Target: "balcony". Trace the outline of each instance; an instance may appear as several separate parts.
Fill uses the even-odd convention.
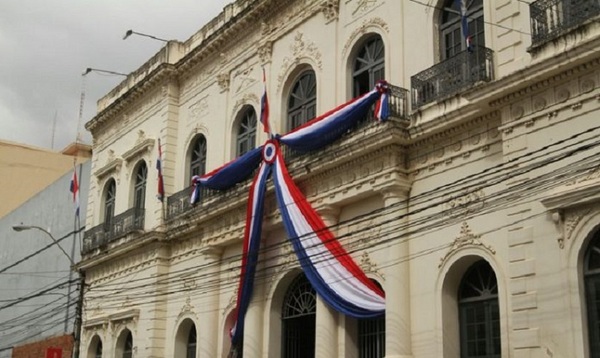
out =
[[[598,1],[586,0],[538,0],[530,4],[532,48],[538,47],[549,41],[555,39],[581,25],[590,19],[600,14],[600,4]]]
[[[109,243],[132,232],[144,229],[145,210],[142,208],[132,208],[114,217],[108,222],[96,226],[86,231],[84,234],[82,250],[82,254],[86,254],[89,253],[95,249],[105,246]]]
[[[472,51],[464,51],[417,74],[411,77],[412,99],[412,105],[414,110],[428,103],[451,96],[476,85],[481,82],[488,82],[493,80],[493,51],[484,47],[475,46]]]
[[[190,198],[193,188],[189,187],[175,193],[167,198],[167,221],[171,220],[186,212],[188,212],[197,207],[200,208],[204,206],[209,202],[223,202],[229,198],[241,195],[247,198],[248,192],[248,186],[251,180],[250,178],[245,181],[230,189],[223,191],[219,191],[202,188],[199,201],[194,207],[190,203]],[[407,89],[390,85],[389,102],[390,115],[391,119],[405,123],[409,123],[408,102],[409,97]],[[377,125],[372,109],[367,116],[362,120],[360,120],[354,128],[343,136],[346,138],[356,135],[363,129]],[[299,160],[312,155],[311,153],[302,153],[296,152],[283,145],[282,152],[287,163],[291,163],[295,160]]]

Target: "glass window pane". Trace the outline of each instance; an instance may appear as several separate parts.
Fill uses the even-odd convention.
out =
[[[288,109],[287,114],[288,122],[287,124],[290,131],[302,125],[315,117],[316,99],[316,79],[314,71],[309,70],[302,73],[292,87],[292,90],[288,99]]]
[[[282,326],[283,330],[282,335],[283,342],[282,349],[282,356],[285,358],[307,358],[314,357],[315,352],[316,294],[310,283],[306,278],[304,274],[300,274],[292,283],[285,296],[282,311]]]
[[[356,58],[354,59],[353,86],[354,91],[353,95],[356,97],[370,91],[375,85],[378,80],[384,79],[385,75],[384,71],[385,51],[385,46],[380,36],[374,36],[368,39],[367,39],[358,52]]]
[[[481,260],[471,266],[464,275],[459,288],[459,319],[461,346],[461,358],[489,357],[500,357],[500,326],[496,276],[492,269],[487,262]]]

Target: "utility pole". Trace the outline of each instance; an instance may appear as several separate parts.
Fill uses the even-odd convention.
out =
[[[74,337],[73,358],[80,358],[80,343],[81,339],[82,319],[83,305],[85,282],[85,273],[82,269],[78,269],[79,279],[79,293],[76,308],[76,313],[74,325]]]

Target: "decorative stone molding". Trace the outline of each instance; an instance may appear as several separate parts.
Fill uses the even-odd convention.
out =
[[[348,57],[348,52],[351,47],[353,47],[357,40],[365,34],[372,29],[379,29],[386,33],[389,33],[389,25],[382,19],[378,17],[374,17],[376,18],[367,19],[362,22],[362,24],[351,33],[343,48],[342,53],[344,58]]]
[[[540,201],[549,211],[559,233],[557,240],[558,244],[561,249],[565,248],[565,243],[570,240],[574,229],[579,223],[583,217],[590,214],[592,210],[589,205],[600,202],[600,169],[594,168],[585,175],[570,181],[561,186],[556,189],[545,198]]]
[[[114,151],[110,150],[108,152],[108,157],[105,165],[94,172],[94,174],[99,182],[104,178],[114,173],[118,173],[122,166],[122,159],[114,157]]]
[[[377,275],[384,279],[385,279],[385,277],[384,273],[379,270],[378,266],[371,258],[368,252],[368,251],[365,250],[360,257],[360,266],[365,273],[372,273]]]
[[[254,66],[249,66],[235,72],[232,76],[232,81],[234,89],[234,94],[238,95],[242,93],[246,93],[248,89],[255,85],[258,81],[255,74],[253,74],[254,70]]]
[[[462,223],[460,233],[458,237],[457,236],[447,253],[441,258],[439,263],[438,268],[441,268],[447,259],[454,253],[464,248],[471,247],[477,247],[482,249],[488,252],[494,256],[496,252],[492,247],[481,242],[481,235],[474,234],[466,221]]]
[[[230,78],[229,73],[221,73],[216,76],[218,85],[220,88],[221,92],[224,92],[229,90],[230,84]]]
[[[585,216],[589,215],[593,211],[589,208],[582,208],[582,209],[562,211],[554,211],[551,216],[553,221],[554,222],[559,233],[557,240],[560,249],[564,249],[565,243],[571,239],[573,231]]]
[[[197,121],[209,114],[208,94],[193,104],[189,106],[188,114],[188,122],[193,121]]]
[[[258,55],[261,63],[263,65],[270,63],[272,58],[272,54],[273,42],[271,41],[265,41],[264,43],[260,44],[257,50]]]
[[[326,19],[326,23],[329,23],[337,19],[338,19],[339,13],[339,0],[325,0],[324,2],[320,4],[321,11],[322,11]]]
[[[289,51],[290,49],[291,56],[285,57],[281,65],[281,70],[277,80],[277,91],[279,92],[283,83],[292,69],[298,65],[303,58],[313,60],[318,70],[322,70],[322,55],[317,46],[309,40],[306,40],[303,33],[297,32],[294,38],[294,42],[290,46]]]
[[[246,105],[258,106],[260,102],[259,98],[256,94],[252,93],[245,93],[242,98],[238,99],[234,105],[232,107],[232,112],[230,118],[235,119],[238,115],[243,107]]]
[[[144,133],[141,129],[138,133],[138,138],[134,146],[123,154],[122,156],[125,161],[127,166],[128,166],[136,159],[143,156],[145,152],[150,153],[153,147],[156,140],[152,138],[146,138]]]
[[[191,316],[195,317],[195,309],[193,305],[191,303],[191,299],[188,295],[185,302],[182,306],[180,311],[177,317],[176,322],[180,322],[183,318],[187,316]]]
[[[485,205],[485,200],[486,196],[484,191],[482,189],[474,191],[471,189],[457,195],[453,196],[445,197],[445,210],[452,211],[459,210],[463,210],[463,214],[467,214],[475,212],[482,209]]]

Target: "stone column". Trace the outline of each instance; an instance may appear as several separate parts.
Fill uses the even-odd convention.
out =
[[[218,284],[219,280],[220,264],[222,249],[214,247],[208,247],[201,251],[202,258],[201,271],[204,278],[199,284],[201,293],[200,304],[198,308],[200,320],[197,327],[198,341],[198,349],[200,357],[217,357],[219,322],[219,298],[220,288]],[[202,286],[206,287],[204,290]]]
[[[315,353],[315,357],[338,357],[338,313],[330,307],[317,294],[316,317],[316,330]],[[338,223],[339,209],[330,205],[326,205],[317,210],[327,227],[335,234],[337,228],[331,227]]]
[[[386,358],[407,358],[412,357],[411,338],[410,284],[410,261],[404,260],[409,254],[409,244],[406,236],[394,243],[389,249],[388,262],[400,262],[391,266],[384,271],[386,276],[385,286],[386,296]],[[379,190],[383,198],[385,208],[395,206],[388,215],[395,217],[407,214],[408,210],[407,204],[408,188],[402,185],[385,186]],[[404,216],[399,219],[403,223],[407,223],[408,219]],[[393,221],[391,225],[397,225],[399,221]]]

